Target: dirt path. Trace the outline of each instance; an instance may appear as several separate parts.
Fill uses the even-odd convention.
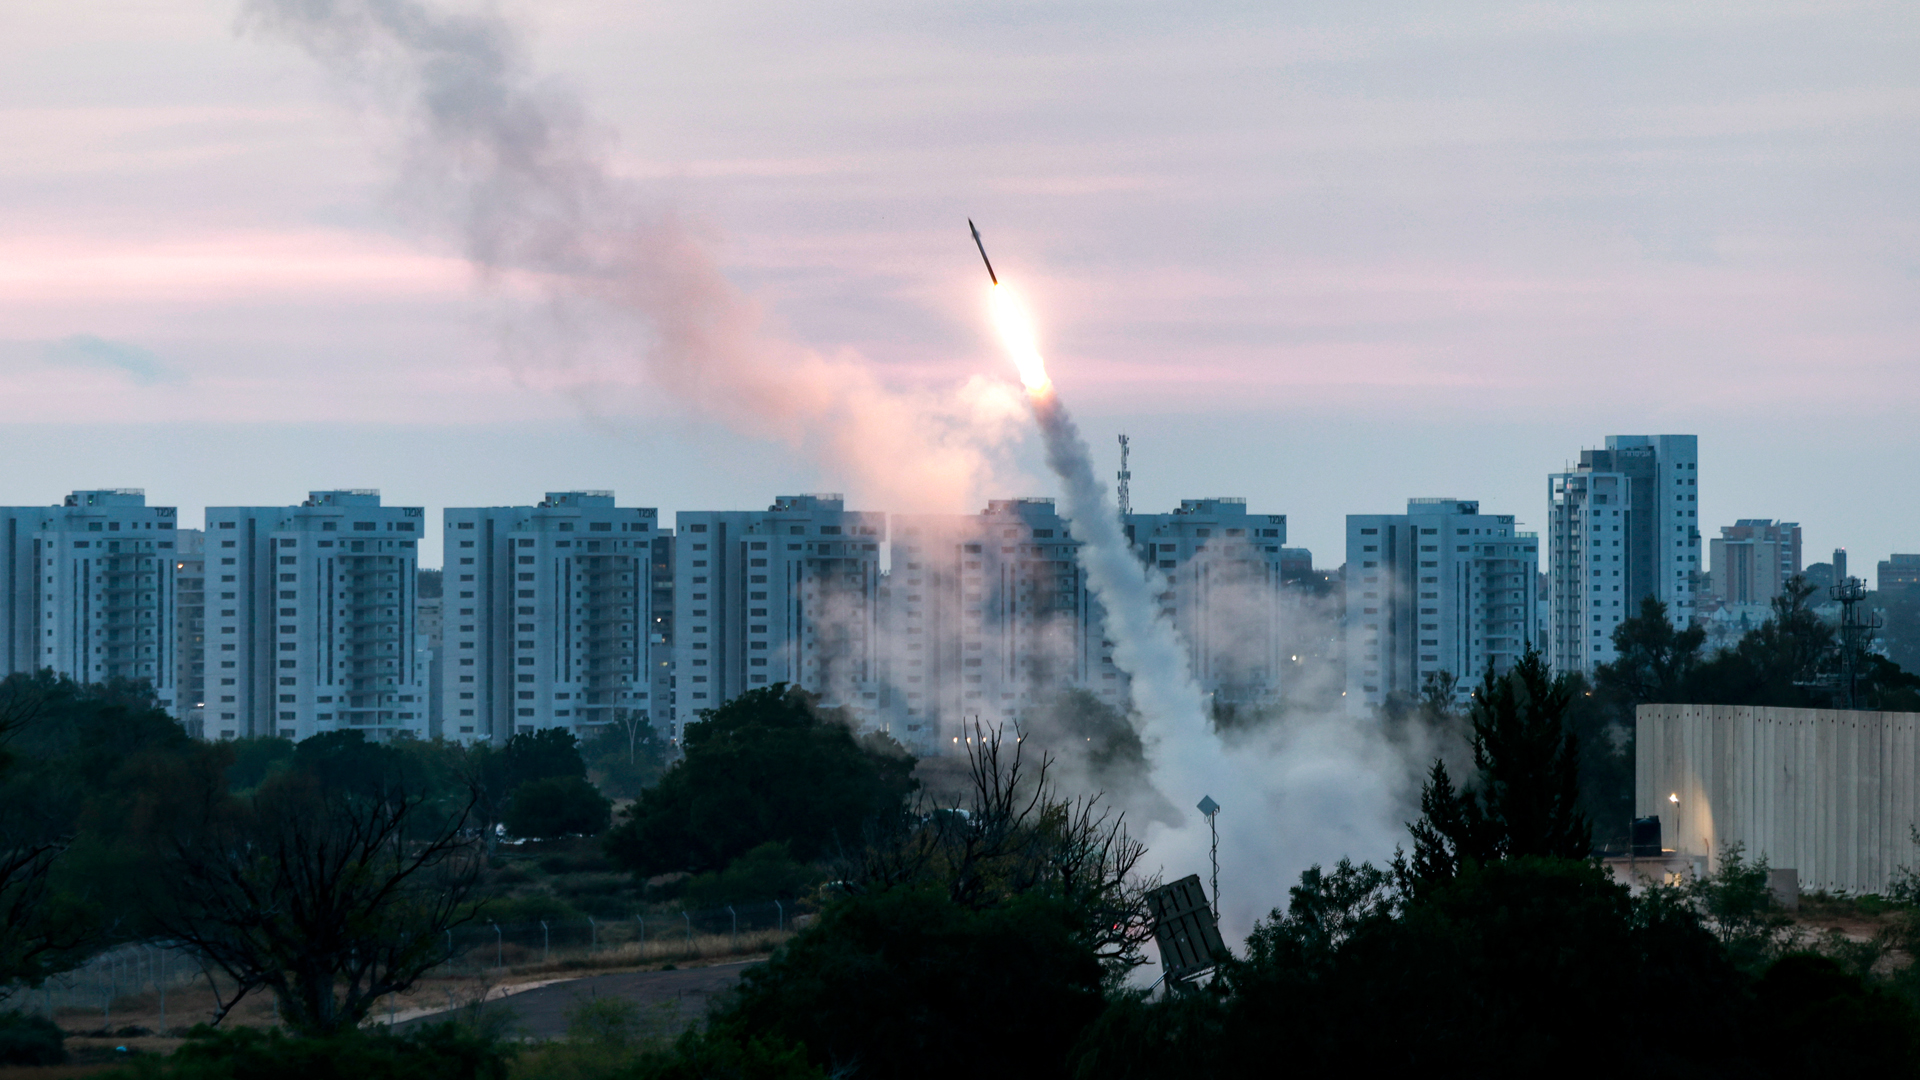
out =
[[[599,997],[618,997],[634,1002],[669,1035],[701,1016],[715,997],[732,986],[744,971],[759,959],[683,969],[616,973],[546,983],[515,993],[486,1006],[511,1011],[514,1033],[525,1038],[544,1039],[565,1036],[568,1014],[581,1004]],[[444,1013],[432,1013],[401,1021],[396,1026],[401,1033],[438,1020]]]

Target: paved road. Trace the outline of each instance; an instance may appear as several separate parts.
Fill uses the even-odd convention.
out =
[[[715,996],[731,987],[747,967],[759,960],[666,971],[633,972],[593,976],[557,983],[513,995],[486,1007],[511,1011],[518,1035],[539,1039],[566,1035],[568,1014],[584,1002],[600,997],[621,997],[638,1004],[654,1029],[673,1034],[703,1014]],[[425,1017],[398,1025],[401,1032],[439,1017]]]

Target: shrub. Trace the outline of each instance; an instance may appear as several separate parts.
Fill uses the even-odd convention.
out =
[[[17,1011],[0,1013],[0,1065],[56,1065],[66,1062],[63,1032],[53,1021],[45,1017],[30,1015]]]
[[[732,862],[723,872],[697,875],[688,884],[686,894],[688,902],[697,907],[718,907],[726,904],[775,899],[790,899],[802,895],[819,882],[821,875],[811,867],[794,860],[788,844],[772,842],[756,847]]]
[[[547,838],[574,835],[597,835],[607,829],[611,820],[611,803],[583,778],[566,776],[531,780],[518,786],[513,793],[504,820],[507,830],[517,836]]]
[[[136,1058],[120,1076],[151,1080],[444,1080],[506,1080],[511,1049],[489,1034],[450,1023],[429,1026],[406,1036],[354,1029],[326,1037],[299,1037],[247,1028],[217,1030],[202,1024],[191,1031],[185,1044],[168,1058]]]

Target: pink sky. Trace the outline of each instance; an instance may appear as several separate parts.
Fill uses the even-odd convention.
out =
[[[1707,514],[1801,519],[1814,550],[1843,543],[1869,559],[1920,546],[1910,421],[1920,403],[1920,263],[1913,192],[1920,189],[1920,20],[1899,4],[1320,5],[599,3],[498,3],[529,34],[538,71],[584,103],[619,171],[702,224],[727,271],[794,346],[871,367],[883,385],[940,395],[1003,364],[980,314],[979,271],[963,222],[978,219],[999,267],[1033,299],[1057,381],[1102,442],[1123,422],[1144,438],[1143,502],[1236,493],[1293,518],[1294,537],[1335,565],[1341,516],[1449,493],[1538,522],[1547,472],[1611,432],[1701,433]],[[239,31],[234,2],[102,0],[0,7],[0,425],[34,446],[33,467],[0,477],[0,502],[51,502],[73,485],[145,485],[158,503],[295,501],[308,486],[377,484],[404,502],[527,501],[549,487],[616,486],[626,500],[668,509],[761,504],[773,479],[862,495],[863,478],[674,414],[677,407],[630,379],[583,407],[577,370],[551,370],[501,347],[500,326],[526,299],[482,292],[453,242],[398,195],[389,154],[399,136],[379,111],[279,40]],[[394,448],[341,477],[290,451],[246,472],[132,435],[115,447],[121,425],[378,426]],[[527,423],[602,432],[535,469],[431,460]],[[1015,463],[998,483],[1044,485]],[[648,460],[690,462],[665,481]]]

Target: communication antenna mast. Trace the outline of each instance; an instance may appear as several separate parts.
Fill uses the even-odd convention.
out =
[[[1129,453],[1129,437],[1123,433],[1117,436],[1121,452],[1121,467],[1117,475],[1118,481],[1117,497],[1119,514],[1123,521],[1131,515]]]
[[[1840,688],[1844,709],[1859,709],[1858,686],[1862,674],[1861,661],[1870,644],[1874,632],[1883,625],[1878,615],[1864,609],[1867,591],[1865,581],[1857,577],[1848,576],[1831,589],[1831,595],[1841,605],[1840,638]]]

